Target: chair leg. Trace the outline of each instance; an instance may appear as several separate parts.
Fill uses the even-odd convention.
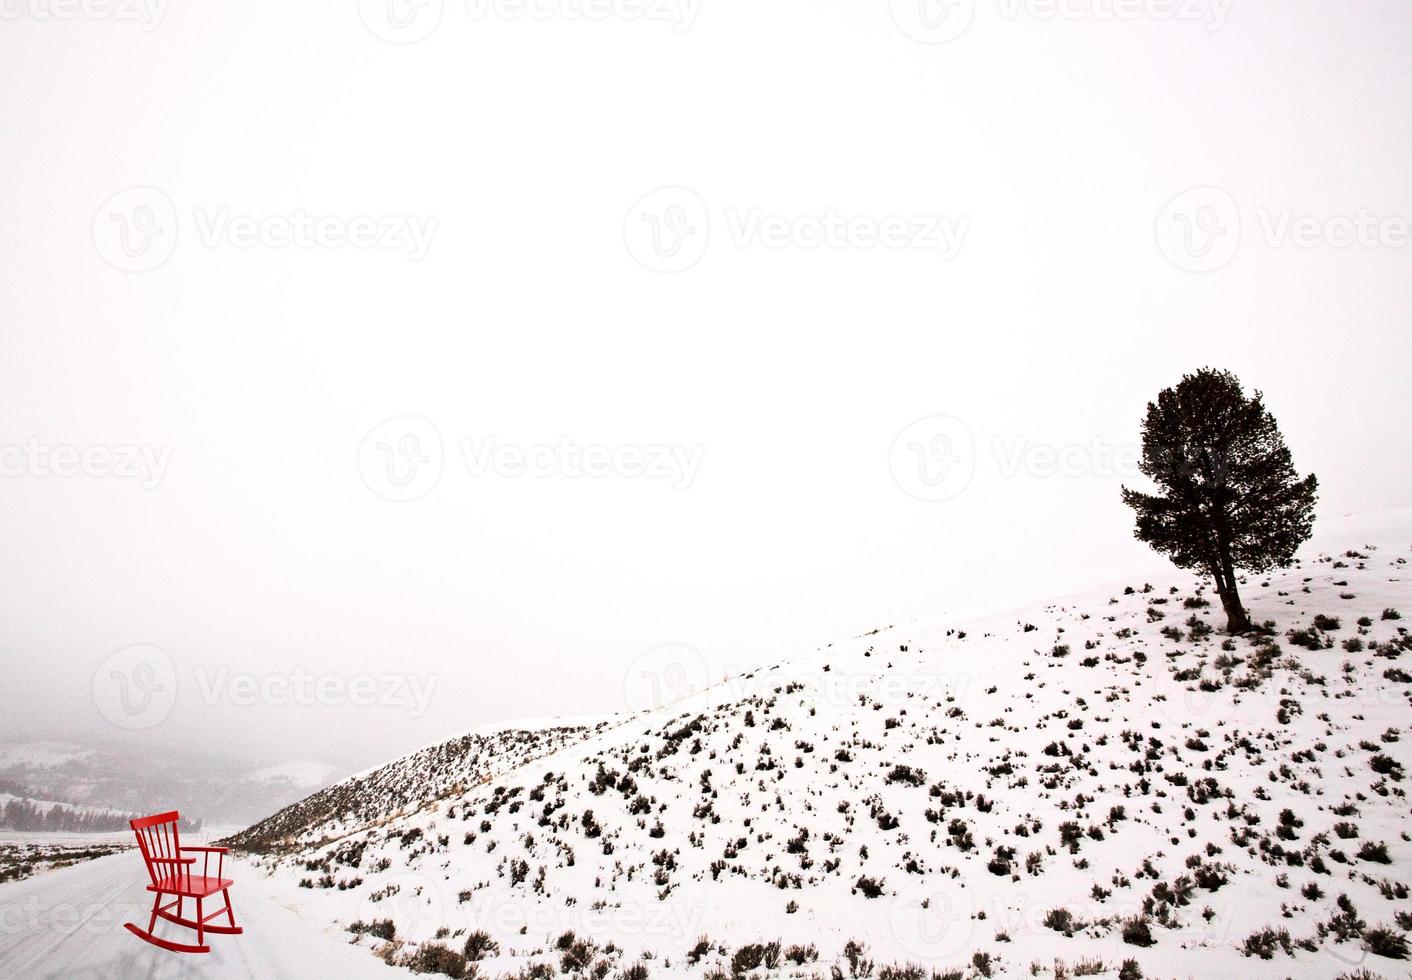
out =
[[[204,932],[205,930],[203,918],[203,899],[197,896],[196,901],[197,935],[197,945],[204,945]]]
[[[226,911],[230,927],[235,928],[236,924],[234,918],[229,895],[228,889],[223,889],[222,893],[226,904]]]
[[[147,932],[150,934],[153,932],[158,915],[158,911],[162,896],[159,891],[154,897],[154,904]]]

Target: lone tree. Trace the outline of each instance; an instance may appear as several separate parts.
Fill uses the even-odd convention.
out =
[[[1123,501],[1136,512],[1136,537],[1172,559],[1178,567],[1198,570],[1214,580],[1233,634],[1249,631],[1252,625],[1239,597],[1236,568],[1258,573],[1291,565],[1296,550],[1311,534],[1318,479],[1312,474],[1299,479],[1275,419],[1267,412],[1259,392],[1247,398],[1238,379],[1228,371],[1202,369],[1162,392],[1148,405],[1144,425],[1141,470],[1161,491],[1154,496],[1123,488]]]

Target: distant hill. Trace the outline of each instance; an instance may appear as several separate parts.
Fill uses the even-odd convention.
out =
[[[274,851],[305,846],[310,842],[331,840],[451,796],[461,794],[532,761],[609,729],[609,721],[585,725],[569,725],[540,728],[503,728],[471,733],[419,750],[404,758],[334,784],[226,839],[225,844],[253,851]]]

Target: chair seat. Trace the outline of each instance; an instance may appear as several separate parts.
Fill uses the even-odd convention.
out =
[[[198,876],[174,875],[162,879],[155,885],[148,886],[147,890],[189,897],[206,897],[230,887],[233,883],[232,879]]]

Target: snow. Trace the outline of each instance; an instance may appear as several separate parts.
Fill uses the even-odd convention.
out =
[[[474,929],[489,932],[502,954],[484,964],[490,972],[559,959],[552,942],[565,930],[622,948],[614,967],[651,953],[655,968],[699,974],[744,943],[815,943],[820,959],[798,975],[825,970],[850,938],[866,944],[873,960],[969,970],[974,953],[988,953],[1002,976],[1098,957],[1109,969],[1132,957],[1151,975],[1236,976],[1263,969],[1330,977],[1371,954],[1327,931],[1345,893],[1371,928],[1407,910],[1396,884],[1412,853],[1402,834],[1408,808],[1399,779],[1371,769],[1378,756],[1407,766],[1408,684],[1384,677],[1405,652],[1404,627],[1381,610],[1412,605],[1405,575],[1412,525],[1402,512],[1327,530],[1294,568],[1244,585],[1255,620],[1276,622],[1273,647],[1242,638],[1222,649],[1220,604],[1175,570],[1147,592],[1142,581],[1003,613],[892,627],[742,676],[660,712],[622,720],[568,746],[518,745],[517,763],[456,793],[400,802],[372,819],[316,822],[297,834],[298,850],[259,860],[321,919],[346,925],[390,917],[408,952],[445,929],[455,947]],[[1313,948],[1275,951],[1273,963],[1240,955],[1246,937],[1270,926]],[[1285,631],[1309,627],[1317,613],[1341,619],[1319,637],[1333,648],[1308,651],[1288,641]],[[1123,924],[1148,912],[1155,946],[1124,943]],[[683,956],[704,933],[714,949],[687,972]],[[1361,845],[1386,842],[1390,866],[1357,857]],[[1058,932],[1053,910],[1066,909],[1081,925]],[[1338,824],[1356,824],[1358,839],[1341,839]],[[1217,632],[1191,638],[1190,619]]]
[[[0,960],[17,975],[169,975],[183,969],[237,976],[387,973],[435,941],[458,951],[478,931],[496,944],[479,975],[494,978],[580,954],[616,976],[642,956],[653,977],[703,976],[752,942],[813,947],[814,957],[740,975],[826,977],[852,940],[877,964],[922,963],[929,971],[1057,978],[1095,960],[1109,978],[1130,958],[1150,977],[1338,977],[1366,965],[1374,975],[1403,975],[1399,964],[1366,950],[1358,932],[1409,925],[1406,769],[1412,681],[1406,623],[1383,610],[1411,611],[1412,514],[1403,512],[1328,524],[1294,568],[1243,583],[1254,621],[1275,623],[1270,636],[1225,639],[1216,598],[1180,572],[1012,609],[892,626],[739,676],[659,711],[587,722],[489,726],[348,779],[236,837],[264,851],[236,864],[234,897],[247,934],[212,938],[212,958],[196,965],[145,946],[119,929],[143,902],[140,864],[123,854],[0,886],[0,908],[33,909],[0,930]],[[1247,938],[1267,928],[1289,932],[1267,960],[1242,954]],[[396,928],[391,942],[348,927],[385,920]],[[1147,923],[1154,945],[1125,942],[1125,925]],[[58,926],[58,907],[93,911]],[[594,946],[558,948],[566,931]]]
[[[237,860],[232,865],[232,898],[237,921],[247,930],[243,936],[210,936],[210,954],[173,954],[141,941],[122,928],[129,920],[145,928],[150,915],[151,894],[145,891],[146,874],[135,852],[109,856],[0,887],[0,973],[15,978],[70,980],[77,977],[148,978],[202,977],[245,978],[252,980],[336,975],[342,980],[389,980],[388,968],[365,952],[346,945],[344,937],[311,918],[296,896],[288,895]],[[171,923],[158,923],[157,934],[189,942],[191,933]]]

